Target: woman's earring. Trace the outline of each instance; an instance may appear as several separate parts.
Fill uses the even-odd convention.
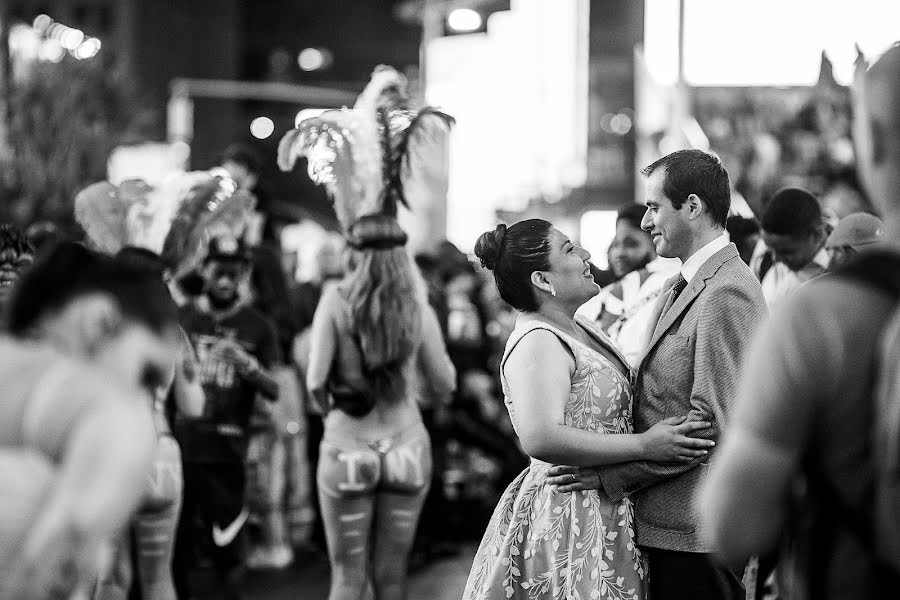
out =
[[[555,290],[551,284],[550,286],[550,292],[552,296],[556,297],[557,295],[557,294]]]

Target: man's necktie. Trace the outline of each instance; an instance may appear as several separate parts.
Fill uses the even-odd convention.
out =
[[[687,285],[686,279],[680,274],[679,278],[673,286],[672,289],[672,303],[674,303],[677,298]]]
[[[665,316],[675,302],[679,294],[684,290],[687,285],[687,282],[681,274],[678,279],[670,289],[666,301],[655,326],[656,328],[664,320]]]

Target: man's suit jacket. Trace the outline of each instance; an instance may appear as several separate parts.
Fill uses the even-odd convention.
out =
[[[716,440],[727,424],[735,398],[740,371],[756,332],[768,312],[760,284],[740,257],[734,244],[729,244],[706,261],[672,305],[656,319],[647,350],[638,370],[634,388],[634,430],[639,434],[665,418],[689,415],[690,420],[709,420],[714,426],[699,435]],[[666,464],[642,461],[600,468],[599,472],[603,486],[611,500],[617,501],[630,493],[635,502],[638,543],[643,546],[689,552],[709,552],[698,531],[698,519],[694,509],[696,496],[705,481],[708,462],[714,454],[714,447],[706,457],[684,464]],[[660,313],[671,294],[670,290],[659,297],[656,308]],[[679,278],[676,274],[663,289],[669,290]]]

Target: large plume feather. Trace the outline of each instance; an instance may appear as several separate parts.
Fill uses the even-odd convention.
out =
[[[338,218],[345,230],[360,216],[376,210],[381,184],[380,159],[373,159],[371,149],[367,149],[367,137],[359,132],[364,129],[359,115],[347,109],[329,111],[299,123],[297,129],[288,132],[279,143],[278,154],[278,164],[283,171],[292,169],[300,157],[307,157],[309,177],[316,183],[325,186],[334,203],[334,208]],[[377,146],[377,138],[373,141]]]
[[[164,241],[161,254],[164,263],[177,276],[189,270],[202,260],[210,234],[224,229],[238,238],[256,204],[255,197],[247,191],[237,189],[236,183],[223,173],[213,172],[190,173],[181,183],[182,187],[177,208],[169,231]]]
[[[124,183],[118,188],[107,181],[100,182],[90,185],[76,195],[74,203],[74,217],[84,230],[89,244],[95,249],[108,254],[114,254],[129,244],[131,215],[145,202],[150,187],[141,180],[131,180]]]
[[[447,193],[448,135],[454,119],[430,107],[418,112],[411,108],[405,77],[392,68],[379,65],[352,109],[332,110],[302,121],[282,138],[278,151],[278,164],[281,169],[287,171],[293,168],[300,157],[307,157],[309,177],[318,184],[324,185],[333,199],[336,214],[345,231],[362,216],[376,214],[396,216],[398,203],[409,208],[408,198],[415,195],[416,203],[426,203]]]
[[[409,208],[409,196],[415,197],[415,205],[430,206],[438,202],[443,203],[446,198],[448,183],[449,151],[449,133],[455,121],[452,117],[436,109],[426,107],[419,112],[402,132],[395,147],[395,157],[391,166],[391,175],[387,185],[388,195]]]

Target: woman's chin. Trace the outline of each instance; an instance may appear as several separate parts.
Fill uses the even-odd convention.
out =
[[[600,286],[594,282],[591,282],[590,287],[585,293],[581,299],[579,306],[587,302],[597,295],[601,290]]]

